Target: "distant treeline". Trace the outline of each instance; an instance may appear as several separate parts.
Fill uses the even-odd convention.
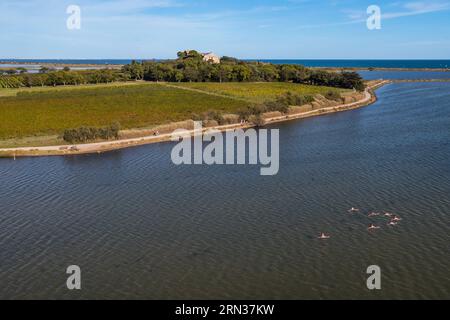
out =
[[[179,52],[177,60],[133,62],[119,70],[112,70],[108,69],[92,71],[72,71],[68,70],[56,71],[41,69],[40,74],[28,74],[23,72],[19,75],[12,75],[0,76],[0,88],[9,88],[45,86],[91,84],[106,83],[118,81],[139,80],[177,82],[274,82],[278,81],[352,89],[354,88],[360,91],[364,90],[364,82],[357,72],[331,72],[310,69],[300,65],[278,65],[267,63],[242,61],[229,57],[221,57],[221,63],[216,64],[203,60],[203,56],[195,51]]]
[[[119,70],[105,69],[100,70],[90,71],[49,71],[41,72],[36,74],[24,73],[17,75],[0,76],[0,88],[38,87],[51,86],[76,85],[108,83],[120,81],[127,81],[131,79]]]
[[[330,72],[310,69],[300,65],[278,65],[267,63],[241,61],[237,59],[229,57],[222,57],[220,65],[204,61],[202,55],[195,51],[191,51],[187,54],[183,52],[178,52],[178,59],[159,62],[154,61],[134,62],[123,67],[123,72],[133,79],[138,80],[175,82],[272,82],[279,81],[353,89],[364,90],[364,82],[357,72]]]

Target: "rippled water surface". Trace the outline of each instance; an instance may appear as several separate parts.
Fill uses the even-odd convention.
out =
[[[173,166],[170,160],[171,143],[151,145],[99,155],[48,158],[0,159],[0,298],[71,298],[204,299],[215,298],[290,299],[381,298],[385,299],[450,298],[449,226],[450,222],[450,83],[405,83],[388,85],[378,91],[379,101],[371,106],[353,111],[279,124],[281,149],[280,172],[276,177],[260,177],[258,167],[240,166]],[[369,219],[364,214],[348,215],[347,210],[353,206],[359,207],[366,213],[372,210],[389,210],[404,218],[396,228],[388,228],[384,218]],[[65,268],[73,263],[82,268],[82,291],[67,292]],[[376,264],[382,268],[382,291],[369,292],[366,287],[366,267]],[[320,231],[329,232],[333,237],[326,242],[315,239]],[[370,233],[365,229],[371,221],[383,229]]]

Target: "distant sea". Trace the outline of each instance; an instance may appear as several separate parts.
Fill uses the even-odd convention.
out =
[[[351,68],[400,68],[423,69],[433,69],[450,68],[450,60],[278,60],[256,60],[259,61],[277,64],[300,64],[309,67],[328,67]]]
[[[260,60],[256,59],[246,59],[246,61],[256,61],[267,62],[277,64],[298,64],[310,67],[333,67],[348,68],[352,67],[359,68],[367,68],[371,67],[378,68],[406,68],[431,69],[450,68],[450,60],[324,60],[302,59],[293,60],[271,59],[264,59]],[[30,63],[36,63],[34,64],[45,63],[72,64],[90,64],[95,65],[128,64],[133,60],[129,59],[0,59],[0,61],[5,63],[9,62]],[[137,61],[150,60],[152,59],[136,59]]]

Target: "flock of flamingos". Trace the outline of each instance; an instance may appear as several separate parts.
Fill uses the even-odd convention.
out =
[[[382,216],[388,218],[389,220],[388,224],[386,224],[390,227],[396,227],[401,220],[402,222],[402,218],[397,215],[394,214],[389,212],[372,212],[367,215],[370,218]],[[373,223],[368,226],[367,230],[370,231],[374,231],[382,228],[381,227],[381,226],[373,224]],[[331,235],[326,233],[322,232],[318,238],[322,240],[326,240],[331,238]],[[354,214],[359,213],[362,211],[360,209],[352,207],[352,208],[348,210],[349,215],[350,214]]]

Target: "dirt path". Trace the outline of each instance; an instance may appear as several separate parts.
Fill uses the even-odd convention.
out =
[[[203,90],[199,89],[184,87],[182,86],[172,85],[168,83],[162,82],[158,82],[158,84],[171,88],[174,88],[188,91],[200,93],[218,97],[226,98],[245,102],[252,102],[252,101],[247,99],[236,97],[234,96],[221,94]]]

